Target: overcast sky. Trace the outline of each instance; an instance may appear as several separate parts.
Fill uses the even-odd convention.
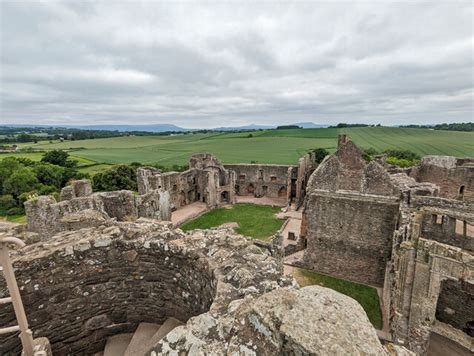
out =
[[[61,1],[5,1],[1,0],[1,74],[0,123],[61,124],[128,124],[172,123],[189,128],[244,125],[249,123],[266,124],[311,121],[316,123],[359,122],[395,124],[474,121],[474,53],[473,6],[471,1],[385,1],[352,3],[338,2],[251,2],[195,2]]]

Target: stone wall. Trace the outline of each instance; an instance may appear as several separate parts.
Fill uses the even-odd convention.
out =
[[[465,220],[455,219],[457,218],[447,215],[441,214],[436,210],[431,211],[424,211],[421,230],[421,236],[428,239],[431,239],[454,246],[459,247],[465,250],[474,252],[474,229],[472,225],[467,223]],[[470,237],[467,232],[472,232]]]
[[[318,166],[315,159],[314,153],[310,152],[299,159],[298,163],[298,167],[295,167],[292,172],[293,183],[296,179],[296,194],[294,200],[298,208],[303,205],[306,193],[306,189],[309,179],[311,175]]]
[[[172,316],[184,322],[193,316],[204,313],[210,309],[215,313],[226,309],[230,301],[253,295],[257,295],[281,286],[289,285],[290,281],[282,277],[278,263],[243,237],[236,235],[229,230],[213,230],[186,236],[179,230],[172,230],[165,224],[143,219],[133,222],[115,222],[111,220],[96,228],[57,234],[51,244],[41,243],[27,246],[13,259],[16,275],[31,328],[36,336],[49,337],[54,355],[77,354],[92,354],[103,349],[107,336],[133,331],[139,322],[162,323],[167,317]],[[12,334],[1,338],[0,354],[17,353],[20,349],[18,335]],[[0,310],[0,325],[7,326],[16,322],[10,305],[1,305]],[[3,278],[0,282],[0,298],[8,294]]]
[[[174,233],[163,226],[155,227],[148,225],[148,238],[118,239],[117,235],[131,233],[138,225],[128,224],[122,228],[113,226],[100,228],[91,235],[78,233],[56,237],[57,242],[68,236],[60,247],[47,249],[43,246],[30,246],[23,256],[15,259],[16,275],[31,328],[39,335],[48,337],[51,342],[54,354],[91,354],[103,349],[106,336],[119,332],[131,331],[140,321],[162,323],[168,315],[184,321],[190,317],[207,311],[213,301],[217,283],[206,261],[200,260],[201,254],[190,251],[185,251],[169,240],[183,237],[178,233]],[[2,342],[1,353],[18,351],[18,337],[12,334]],[[0,310],[1,325],[14,323],[14,316],[9,307]],[[0,291],[6,295],[5,285],[0,283]]]
[[[291,188],[288,184],[288,170],[290,166],[284,165],[272,165],[250,164],[227,164],[224,168],[234,171],[236,175],[236,182],[235,189],[237,195],[245,196],[248,195],[258,197],[266,197],[286,199]]]
[[[474,199],[474,159],[464,159],[447,156],[424,156],[419,166],[412,168],[410,175],[420,182],[429,182],[434,183],[440,187],[440,196],[445,198],[456,199]]]
[[[142,167],[137,170],[137,176],[139,193],[144,194],[152,190],[159,189],[168,192],[170,196],[170,206],[171,210],[175,210],[179,208],[195,202],[204,202],[210,207],[214,207],[220,204],[233,203],[234,199],[235,173],[224,168],[217,158],[209,154],[194,154],[190,160],[190,169],[184,172],[168,172],[164,173],[152,167]]]
[[[392,246],[392,237],[397,221],[399,203],[396,198],[364,195],[347,192],[332,193],[314,190],[306,197],[306,201],[304,214],[306,219],[306,234],[307,248],[304,255],[304,264],[311,269],[337,277],[377,286],[382,286],[387,262],[390,258]]]
[[[469,321],[474,320],[472,305],[472,282],[474,278],[474,255],[468,250],[462,248],[451,231],[445,230],[437,225],[434,215],[461,219],[470,223],[474,221],[472,202],[425,196],[410,196],[410,192],[406,192],[401,202],[400,218],[397,231],[395,231],[391,265],[390,284],[386,285],[390,292],[390,328],[395,341],[404,344],[417,353],[424,354],[427,350],[430,337],[432,331],[458,343],[469,350],[474,351],[473,344],[474,339],[469,334]]]
[[[443,280],[441,284],[440,292],[437,304],[435,316],[437,320],[448,324],[457,329],[461,330],[471,337],[474,337],[474,284],[465,281]]]
[[[305,252],[303,262],[305,266],[316,271],[342,278],[378,286],[383,286],[386,265],[390,258],[392,247],[392,236],[397,224],[399,204],[397,193],[398,188],[384,168],[377,162],[366,163],[362,156],[362,151],[345,135],[339,139],[340,146],[334,155],[327,156],[310,177],[308,182],[303,213],[303,221],[300,234],[306,241],[307,248]]]
[[[100,225],[105,219],[114,218],[120,221],[142,217],[152,218],[160,220],[171,220],[171,212],[169,206],[169,194],[164,191],[153,190],[143,195],[135,195],[132,191],[124,191],[105,192],[95,193],[56,202],[52,196],[42,196],[25,202],[25,210],[27,217],[27,226],[29,231],[36,232],[45,237],[60,231],[71,230]],[[68,191],[69,187],[62,189]]]

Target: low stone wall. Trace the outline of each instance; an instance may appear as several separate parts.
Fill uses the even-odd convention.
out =
[[[120,221],[144,217],[170,221],[171,215],[169,204],[169,194],[163,191],[153,190],[146,194],[137,196],[132,191],[118,191],[97,193],[58,202],[51,196],[44,196],[25,202],[25,209],[27,217],[27,224],[28,230],[46,237],[58,232],[101,225],[107,218],[114,218]]]

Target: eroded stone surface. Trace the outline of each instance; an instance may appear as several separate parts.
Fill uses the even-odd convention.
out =
[[[301,288],[278,288],[257,298],[249,297],[235,301],[220,315],[211,315],[207,313],[191,319],[185,326],[176,329],[154,348],[155,353],[171,354],[175,352],[211,354],[279,355],[284,354],[303,355],[307,354],[332,355],[384,355],[385,351],[379,341],[375,332],[362,308],[355,300],[327,288],[316,286]]]

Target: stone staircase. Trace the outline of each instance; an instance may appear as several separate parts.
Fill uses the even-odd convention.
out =
[[[112,336],[107,339],[106,345],[104,351],[94,354],[94,356],[144,356],[155,345],[171,331],[178,326],[183,325],[183,323],[174,318],[168,318],[162,325],[150,323],[140,323],[135,332],[127,334],[120,334]]]

